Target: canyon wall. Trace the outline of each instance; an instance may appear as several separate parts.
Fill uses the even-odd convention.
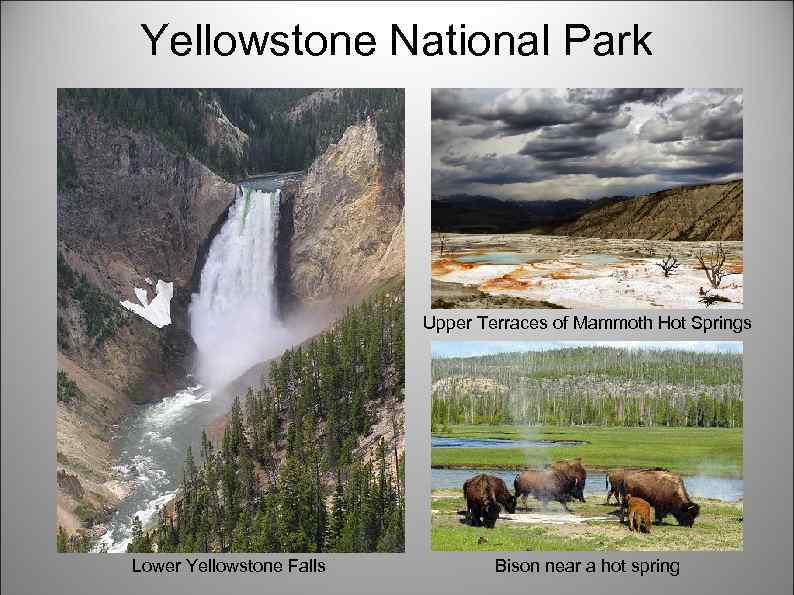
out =
[[[293,217],[293,235],[290,247],[290,277],[293,291],[298,300],[309,303],[359,294],[378,282],[404,272],[404,175],[402,166],[385,159],[374,117],[347,128],[340,140],[315,160],[294,194]]]
[[[57,120],[59,159],[67,155],[72,173],[68,184],[59,187],[57,200],[58,222],[58,366],[79,389],[80,399],[58,403],[58,523],[69,529],[110,510],[123,495],[123,489],[110,479],[112,429],[131,409],[131,403],[160,399],[183,381],[191,363],[192,347],[187,318],[195,261],[201,245],[232,200],[234,186],[191,157],[168,148],[152,133],[110,123],[72,101],[59,101]],[[152,283],[160,279],[174,283],[174,297],[171,303],[172,324],[160,329],[120,306],[119,300],[137,301],[133,287],[146,288],[150,300],[154,295],[154,288]],[[229,143],[235,151],[246,138],[232,129],[215,104],[207,113],[207,134],[217,143]]]

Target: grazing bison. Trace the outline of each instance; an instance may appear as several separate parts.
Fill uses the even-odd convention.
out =
[[[536,499],[543,503],[545,509],[550,501],[558,501],[566,512],[570,512],[566,504],[572,499],[571,493],[575,491],[574,484],[576,480],[569,475],[562,471],[550,467],[542,470],[527,470],[516,476],[514,481],[515,495],[516,499],[521,496],[526,510],[527,504],[527,496],[531,494]]]
[[[656,523],[660,523],[666,515],[671,514],[675,517],[679,525],[692,527],[699,512],[699,505],[691,501],[680,476],[665,470],[649,469],[627,472],[619,488],[621,500],[621,521],[624,520],[625,508],[628,495],[635,496],[647,501],[654,509]]]
[[[651,529],[650,506],[648,502],[641,498],[627,494],[626,499],[628,507],[628,525],[630,531],[646,532],[650,533]]]
[[[627,473],[638,471],[669,471],[665,468],[661,467],[655,467],[653,468],[640,469],[638,468],[624,468],[614,469],[608,472],[605,477],[605,486],[608,491],[605,504],[609,504],[610,499],[613,494],[618,505],[620,502],[619,495],[621,486]]]
[[[498,518],[501,504],[510,514],[515,511],[515,498],[509,491],[504,481],[497,477],[485,474],[480,474],[464,482],[463,492],[467,502],[467,520],[474,526],[482,525],[488,528],[493,528]]]
[[[585,503],[584,492],[587,474],[580,457],[575,459],[558,461],[547,467],[561,473],[568,477],[572,482],[571,496]]]

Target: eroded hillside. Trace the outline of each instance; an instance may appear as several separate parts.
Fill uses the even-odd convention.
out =
[[[404,180],[402,168],[389,166],[383,158],[383,148],[374,119],[369,119],[349,127],[338,142],[332,145],[313,163],[294,197],[294,232],[290,257],[293,290],[301,301],[313,301],[361,292],[374,283],[399,273],[403,270],[404,236],[403,206],[404,202]]]
[[[720,184],[710,184],[675,188],[604,205],[598,205],[580,214],[574,222],[562,225],[552,232],[556,235],[625,239],[649,239],[699,241],[743,240],[743,179]]]

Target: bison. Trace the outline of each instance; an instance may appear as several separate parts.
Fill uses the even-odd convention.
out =
[[[509,490],[505,482],[499,477],[488,475],[488,479],[493,491],[497,503],[509,513],[515,513],[517,499]]]
[[[545,509],[550,501],[558,501],[566,512],[570,512],[566,504],[572,499],[571,493],[575,491],[575,479],[564,472],[550,467],[542,470],[527,470],[516,476],[514,480],[515,495],[516,499],[521,495],[525,509],[527,505],[527,496],[531,494],[536,499],[543,503]]]
[[[564,460],[558,461],[547,467],[553,469],[567,476],[572,482],[571,496],[585,503],[584,492],[587,474],[580,458],[569,460]]]
[[[619,489],[628,470],[626,469],[613,469],[606,474],[605,479],[605,486],[608,491],[605,504],[609,504],[611,496],[614,496],[617,503],[619,503]]]
[[[608,491],[605,503],[603,504],[609,504],[610,499],[613,494],[618,505],[620,502],[619,498],[620,488],[624,480],[626,474],[635,471],[668,471],[668,469],[661,467],[654,467],[652,468],[619,468],[608,471],[605,477],[605,487]]]
[[[467,520],[474,526],[482,525],[488,528],[493,528],[499,515],[500,505],[510,513],[514,512],[516,499],[509,491],[503,480],[492,475],[481,474],[467,480],[463,485],[463,491],[467,504]]]
[[[648,502],[641,498],[627,494],[626,499],[628,507],[628,523],[630,531],[646,532],[650,533],[651,529],[650,506]]]
[[[653,469],[630,471],[626,473],[619,487],[621,502],[621,522],[624,518],[627,496],[639,497],[648,502],[654,509],[655,523],[661,523],[665,516],[672,514],[676,519],[679,525],[692,527],[699,512],[699,505],[691,501],[683,482],[680,476],[665,470]]]

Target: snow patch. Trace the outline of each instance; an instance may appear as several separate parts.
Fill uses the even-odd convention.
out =
[[[137,314],[158,328],[171,324],[170,309],[170,302],[173,296],[173,282],[166,282],[158,280],[156,286],[156,296],[149,302],[146,288],[134,288],[135,294],[140,303],[136,303],[126,300],[120,302],[123,307]],[[145,279],[149,284],[151,279],[147,278]]]

